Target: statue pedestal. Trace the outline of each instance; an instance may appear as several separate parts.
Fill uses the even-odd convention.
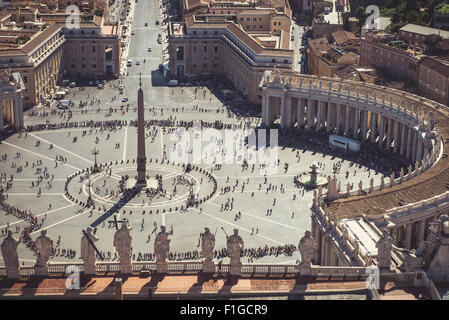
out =
[[[95,275],[96,273],[96,271],[95,264],[91,265],[84,265],[84,274],[87,275]]]
[[[19,269],[13,268],[8,268],[10,269],[6,269],[7,277],[9,279],[18,279],[20,274],[19,273]]]
[[[230,275],[234,275],[239,276],[241,275],[241,269],[242,265],[240,264],[238,265],[231,265],[230,268]]]
[[[300,275],[311,275],[311,263],[309,262],[301,262],[299,266],[299,271]]]
[[[213,261],[209,261],[209,262],[204,261],[203,264],[203,273],[215,273],[215,265]]]
[[[129,263],[122,263],[124,264],[120,264],[120,273],[123,274],[131,274],[132,272],[132,265]]]
[[[48,276],[48,266],[38,265],[37,264],[34,268],[34,275],[39,276]]]
[[[156,273],[168,273],[168,264],[165,262],[157,262],[156,265],[157,266]]]

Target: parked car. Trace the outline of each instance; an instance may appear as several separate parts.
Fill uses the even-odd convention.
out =
[[[178,81],[176,80],[170,80],[168,84],[169,86],[174,87],[178,85]]]
[[[76,83],[74,82],[70,82],[69,87],[70,87],[72,88],[76,86]]]
[[[127,98],[126,96],[122,98],[122,102],[127,102],[128,100],[128,96]]]
[[[138,65],[140,65],[140,61],[138,59],[135,64]]]
[[[132,60],[128,60],[127,63],[128,68],[130,66],[132,66]]]
[[[103,89],[103,86],[100,82],[97,86],[98,89]]]

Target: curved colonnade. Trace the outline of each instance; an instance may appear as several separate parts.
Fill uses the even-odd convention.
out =
[[[316,261],[321,261],[321,265],[347,265],[342,261],[329,252],[328,245],[321,240],[325,228],[334,229],[338,221],[347,218],[364,217],[381,234],[381,229],[387,229],[397,245],[407,249],[416,248],[421,241],[425,239],[429,223],[442,214],[449,211],[449,160],[442,145],[449,139],[449,107],[419,96],[386,87],[345,80],[292,73],[280,73],[276,71],[266,71],[260,83],[260,89],[262,93],[262,123],[269,127],[279,123],[280,127],[301,131],[306,130],[345,136],[358,140],[365,144],[371,144],[398,157],[408,168],[407,175],[402,169],[399,177],[390,176],[390,182],[373,187],[351,191],[345,187],[331,194],[329,189],[326,197],[318,194],[314,202],[315,212],[321,215],[322,220],[334,225],[320,226],[316,219],[312,219],[312,233],[319,245],[319,251]],[[367,257],[360,257],[361,264],[367,264]],[[344,229],[340,239],[346,244]]]

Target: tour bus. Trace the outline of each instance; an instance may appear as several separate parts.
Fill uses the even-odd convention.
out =
[[[360,141],[359,141],[342,136],[336,135],[330,135],[329,138],[329,144],[332,146],[340,148],[345,150],[356,151],[356,152],[360,151]]]

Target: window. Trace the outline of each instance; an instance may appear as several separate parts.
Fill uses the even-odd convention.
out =
[[[276,63],[276,60],[274,59],[272,59],[272,63]]]
[[[257,18],[253,18],[253,21],[257,21]]]
[[[196,31],[193,31],[193,34],[196,34]]]
[[[274,22],[275,27],[277,24],[277,22]]]
[[[207,64],[203,64],[203,68],[207,68]]]
[[[193,64],[193,68],[196,68],[197,67],[196,64]]]
[[[207,46],[204,46],[203,48],[203,52],[206,53],[207,53]]]
[[[250,18],[248,16],[247,21],[250,21]]]
[[[96,52],[96,48],[94,45],[92,48],[92,52],[95,53]]]
[[[207,34],[207,31],[204,31],[204,34]]]
[[[240,18],[240,21],[244,21],[244,18]]]
[[[218,47],[216,46],[214,46],[214,53],[218,53]]]
[[[263,29],[263,25],[260,25],[260,29]]]
[[[278,22],[278,25],[281,26],[281,22]]]
[[[85,64],[82,64],[82,68],[85,68]]]
[[[218,34],[218,32],[216,31],[214,31],[214,34]]]
[[[92,67],[94,69],[96,69],[97,65],[96,67],[96,64],[93,64]]]
[[[249,29],[250,29],[250,25],[247,25],[246,28]]]
[[[195,44],[192,48],[193,52],[193,54],[196,54],[197,52],[197,47]]]
[[[27,76],[23,76],[23,79],[24,83],[28,83],[28,79]]]
[[[287,64],[288,62],[288,60],[284,60],[284,63]]]

